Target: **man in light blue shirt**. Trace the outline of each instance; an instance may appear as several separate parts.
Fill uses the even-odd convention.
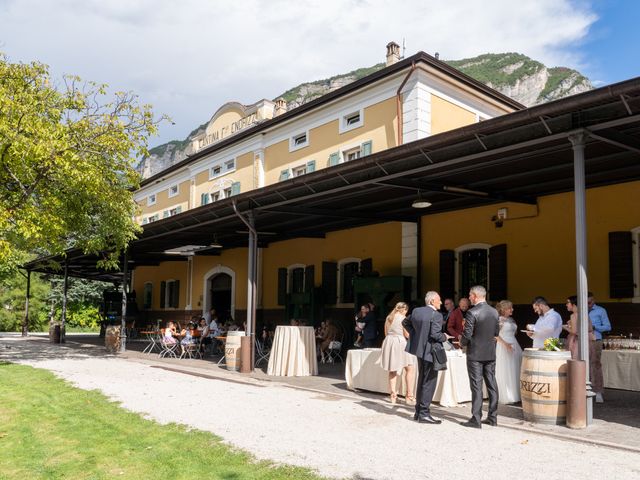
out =
[[[553,308],[549,307],[547,300],[542,295],[534,298],[532,305],[534,312],[540,316],[534,325],[527,325],[527,335],[533,339],[533,348],[540,348],[544,347],[544,341],[548,338],[559,338],[562,328],[562,320],[559,314]]]
[[[595,354],[590,360],[590,377],[592,384],[592,389],[596,394],[596,403],[603,403],[603,397],[604,385],[602,367],[601,361],[603,333],[611,331],[611,324],[605,309],[595,304],[594,297],[592,292],[588,292],[588,311],[589,318],[593,326],[593,332],[596,338],[595,347]]]

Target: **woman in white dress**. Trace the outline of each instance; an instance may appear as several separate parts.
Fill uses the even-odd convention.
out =
[[[406,303],[402,302],[398,302],[393,310],[387,317],[385,324],[385,338],[382,345],[381,364],[383,369],[389,372],[389,382],[390,402],[395,404],[397,400],[397,377],[404,369],[406,376],[406,395],[405,400],[407,405],[415,405],[415,397],[413,394],[415,386],[414,383],[415,378],[414,369],[416,358],[405,351],[408,334],[402,325],[402,321],[406,316],[408,312],[408,307]]]
[[[522,357],[522,350],[515,337],[517,326],[515,322],[511,316],[513,312],[513,303],[507,300],[503,300],[496,305],[499,315],[500,329],[496,347],[496,363],[495,374],[499,395],[499,403],[506,404],[519,402],[521,400],[520,395],[519,383],[520,369]]]

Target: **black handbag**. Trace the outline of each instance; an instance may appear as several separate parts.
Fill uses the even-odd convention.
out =
[[[432,344],[432,348],[433,366],[434,370],[438,371],[447,369],[447,357],[446,352],[442,344],[438,342]]]

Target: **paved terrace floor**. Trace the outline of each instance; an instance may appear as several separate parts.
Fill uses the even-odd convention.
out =
[[[158,358],[158,354],[142,354],[146,341],[129,341],[127,353],[116,355],[133,362],[140,362],[159,369],[207,378],[239,383],[283,385],[290,388],[315,392],[329,397],[350,399],[365,404],[368,408],[388,412],[389,404],[386,400],[387,396],[379,393],[348,390],[345,380],[343,364],[319,364],[319,375],[310,377],[275,377],[266,375],[266,361],[250,375],[228,371],[226,367],[216,365],[220,357],[216,356],[203,359],[188,359]],[[594,422],[586,429],[576,430],[561,426],[533,424],[523,420],[521,405],[499,405],[499,422],[502,427],[577,442],[636,452],[640,454],[640,392],[606,389],[604,404],[594,404]],[[102,339],[95,335],[67,335],[67,343],[59,348],[62,356],[67,349],[75,350],[80,349],[97,356],[108,356]],[[451,408],[445,408],[433,405],[433,415],[452,421],[465,420],[470,417],[470,402]],[[48,339],[42,335],[33,335],[28,339],[35,344],[48,344]],[[399,404],[394,407],[401,414],[406,411],[407,417],[412,414],[414,408]],[[47,355],[51,355],[51,350],[47,349]]]

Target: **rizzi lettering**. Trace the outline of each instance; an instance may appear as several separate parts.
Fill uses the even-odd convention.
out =
[[[550,383],[537,382],[533,382],[522,380],[520,382],[521,389],[528,392],[533,393],[537,395],[550,395],[551,392]]]

